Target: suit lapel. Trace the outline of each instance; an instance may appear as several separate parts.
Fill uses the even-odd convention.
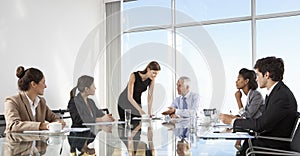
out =
[[[25,107],[27,114],[29,117],[31,121],[35,121],[33,117],[33,116],[30,106],[29,102],[24,92],[20,93],[21,100],[23,103]]]
[[[283,83],[282,81],[279,81],[273,89],[269,95],[270,96],[266,96],[265,100],[266,108],[266,110],[269,104],[270,99],[272,99],[272,95],[273,97],[275,93],[275,91],[276,93],[279,88]]]
[[[88,107],[85,102],[83,98],[80,94],[79,92],[78,94],[75,98],[74,101],[75,99],[75,104],[78,110],[79,110],[79,109],[87,115],[90,115],[88,116],[92,117],[88,108]]]

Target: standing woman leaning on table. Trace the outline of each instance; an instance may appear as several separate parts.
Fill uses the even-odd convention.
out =
[[[100,110],[97,107],[94,101],[90,98],[87,97],[90,95],[94,95],[95,93],[96,88],[94,82],[94,78],[90,76],[84,75],[79,78],[78,79],[77,86],[72,89],[70,93],[70,99],[68,105],[68,109],[69,109],[72,120],[72,127],[86,127],[81,124],[85,123],[104,122],[111,122],[115,120],[112,116],[111,114],[105,114]],[[78,88],[79,92],[75,97],[75,95],[76,91]]]
[[[23,66],[19,66],[16,71],[16,76],[19,78],[18,83],[18,87],[20,92],[16,95],[6,98],[5,102],[5,106],[6,132],[17,132],[28,131],[45,130],[49,129],[47,127],[48,123],[44,121],[53,122],[58,122],[62,123],[63,127],[65,126],[65,122],[62,120],[49,109],[44,98],[40,96],[44,95],[44,89],[47,87],[45,83],[45,78],[43,74],[39,69],[33,68],[29,68],[25,70]]]
[[[131,118],[135,117],[139,117],[144,114],[147,114],[142,110],[141,101],[141,97],[142,93],[148,89],[148,113],[150,117],[152,115],[152,111],[153,91],[155,82],[155,78],[160,70],[160,65],[155,61],[151,61],[146,67],[143,71],[138,71],[131,73],[127,86],[124,90],[119,97],[118,102],[118,111],[120,118],[121,122],[125,120],[124,111],[126,109],[131,109],[131,114],[132,112]]]

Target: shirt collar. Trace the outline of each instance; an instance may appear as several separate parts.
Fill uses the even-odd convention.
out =
[[[33,103],[32,100],[28,97],[26,93],[25,94],[29,102],[30,106],[32,106],[36,107],[38,104],[40,100],[41,99],[37,96],[34,101]]]
[[[191,91],[187,91],[189,92],[184,96],[181,96],[181,98],[186,97],[187,100],[190,95]]]
[[[268,91],[267,89],[267,94],[265,94],[269,96],[273,89],[277,84],[278,82],[274,83],[269,89]]]

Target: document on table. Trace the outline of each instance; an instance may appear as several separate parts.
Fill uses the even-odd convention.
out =
[[[232,125],[231,124],[217,123],[212,126],[217,127],[221,127],[228,128],[232,128]]]
[[[68,132],[79,132],[88,131],[91,129],[89,128],[64,128],[64,129],[58,132],[50,132],[49,130],[45,130],[31,131],[23,131],[23,133],[28,133],[35,134],[33,133],[40,134],[56,134]]]
[[[149,118],[151,117],[147,118],[137,117],[133,117],[132,120],[163,120],[163,118],[157,117]]]
[[[63,131],[68,132],[81,132],[88,131],[91,129],[89,128],[64,128]]]
[[[108,125],[121,124],[125,124],[125,121],[116,121],[112,122],[103,122],[89,123],[83,123],[83,125],[87,125],[91,126],[96,125]]]
[[[217,132],[207,132],[203,134],[201,134],[197,136],[204,139],[241,139],[254,138],[254,136],[252,136],[245,132],[238,132],[234,133],[226,132],[221,132],[215,131]]]
[[[23,133],[36,134],[62,134],[66,132],[63,130],[56,132],[52,132],[48,130],[38,130],[36,131],[23,131]]]
[[[132,120],[151,120],[151,118],[147,118],[137,117],[133,117]]]

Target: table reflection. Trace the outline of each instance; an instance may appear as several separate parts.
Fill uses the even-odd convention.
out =
[[[5,156],[14,155],[42,155],[46,153],[48,137],[44,136],[33,136],[16,133],[7,133],[6,136],[6,143],[4,146],[4,154]]]
[[[222,154],[222,156],[229,155],[233,155],[235,152],[234,145],[235,140],[221,140],[217,139],[211,140],[205,140],[196,136],[217,128],[208,124],[201,126],[203,124],[198,122],[198,126],[196,128],[196,132],[190,128],[189,119],[173,119],[168,122],[164,122],[163,120],[146,120],[148,121],[133,120],[131,125],[121,124],[99,125],[91,126],[91,131],[78,132],[62,133],[57,135],[43,134],[7,133],[6,137],[4,142],[0,144],[0,149],[4,149],[2,153],[4,155],[49,155],[53,156],[60,155],[86,155],[109,156],[122,156],[120,155],[137,156],[167,155],[171,156],[194,155],[207,155],[212,156]]]
[[[85,155],[83,154],[94,155],[95,153],[95,151],[94,147],[89,146],[94,140],[96,136],[91,132],[90,131],[86,131],[84,132],[71,132],[68,136],[68,143],[69,141],[71,155],[73,156],[77,155],[76,154],[78,150],[80,153],[79,155]]]
[[[150,122],[144,122],[133,120],[131,125],[124,124],[124,125],[119,126],[118,130],[119,136],[122,141],[125,145],[127,149],[127,153],[130,155],[141,155],[150,156],[155,155],[153,144],[153,140],[152,123]],[[142,127],[146,128],[146,130],[147,142],[146,142],[143,140],[141,140],[142,128]]]

